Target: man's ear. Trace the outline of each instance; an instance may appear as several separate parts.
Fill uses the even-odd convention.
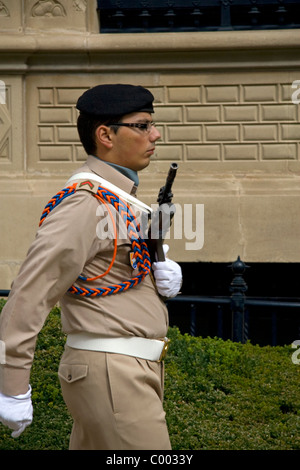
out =
[[[111,131],[110,127],[103,125],[101,125],[96,129],[95,134],[96,140],[102,145],[108,148],[112,148]]]

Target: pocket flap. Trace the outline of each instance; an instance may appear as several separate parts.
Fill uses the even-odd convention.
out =
[[[58,372],[58,376],[62,379],[69,383],[71,383],[83,378],[87,376],[88,368],[88,366],[83,364],[60,364]]]

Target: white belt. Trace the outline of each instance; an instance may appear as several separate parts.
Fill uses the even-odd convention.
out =
[[[67,336],[66,344],[71,348],[120,354],[132,356],[152,361],[160,362],[164,359],[168,349],[169,343],[168,338],[160,339],[150,339],[139,337],[102,338],[96,335],[88,333],[74,333]]]

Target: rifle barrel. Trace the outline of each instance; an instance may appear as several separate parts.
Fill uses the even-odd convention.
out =
[[[164,194],[167,195],[171,190],[172,185],[174,181],[178,167],[178,164],[176,163],[172,163],[170,166],[170,168],[166,179],[166,183],[164,189]]]

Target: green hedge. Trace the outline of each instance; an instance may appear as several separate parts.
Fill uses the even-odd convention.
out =
[[[293,364],[291,358],[293,350],[290,346],[280,347],[261,347],[248,343],[243,345],[215,338],[197,338],[181,334],[177,328],[170,328],[171,348],[165,363],[165,407],[173,450],[195,450],[199,449],[212,450],[277,450],[300,449],[300,410],[299,379],[300,365]],[[62,450],[67,449],[72,422],[62,398],[57,373],[58,363],[63,350],[65,338],[60,329],[60,309],[53,308],[38,339],[31,379],[33,391],[34,421],[18,439],[12,439],[9,430],[0,424],[0,450]]]

